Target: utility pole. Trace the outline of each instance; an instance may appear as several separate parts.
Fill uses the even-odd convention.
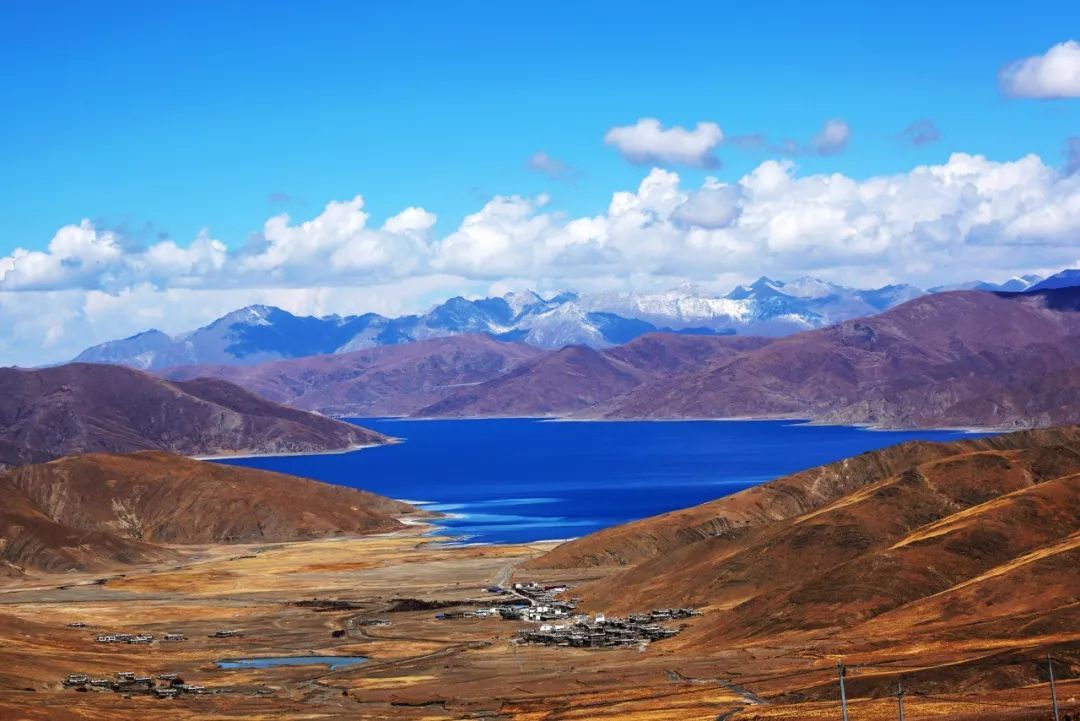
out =
[[[899,721],[905,721],[904,700],[905,692],[902,686],[902,681],[898,681],[897,699],[898,703]]]
[[[837,666],[839,679],[840,696],[842,712],[842,721],[848,721],[847,705],[845,685],[846,668],[842,662],[838,662]]]
[[[1050,654],[1047,654],[1047,658],[1049,673],[1049,681],[1052,698],[1053,715],[1054,721],[1060,721],[1059,714],[1058,704],[1056,696],[1055,680],[1054,680],[1052,660]]]

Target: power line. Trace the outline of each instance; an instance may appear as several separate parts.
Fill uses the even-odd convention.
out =
[[[924,664],[919,666],[887,665],[892,662],[846,666],[842,661],[837,663],[841,705],[842,721],[848,721],[845,682],[845,678],[849,669],[868,668],[890,670],[909,668],[927,669],[934,668]],[[1042,711],[1045,707],[1024,705],[990,701],[983,701],[942,697],[917,691],[912,692],[921,698],[949,703],[973,705],[978,706],[1017,709],[1028,711]],[[1049,683],[1054,721],[1060,721],[1060,714],[1058,705],[1053,667],[1053,658],[1048,653],[1046,657],[1049,674]],[[899,721],[905,721],[904,697],[909,693],[903,688],[902,674],[895,693]],[[986,659],[986,656],[953,662],[958,665]]]
[[[1041,711],[1046,708],[1042,706],[1028,706],[1001,702],[983,701],[945,697],[914,691],[913,690],[912,694],[922,698],[950,703],[995,707],[1034,711]]]
[[[777,675],[747,679],[739,678],[732,679],[741,685],[767,683],[774,681],[831,671],[831,667],[818,667],[820,668],[808,669]]]
[[[882,696],[874,696],[865,700],[881,700],[895,697],[899,721],[905,721],[905,697],[912,695],[927,700],[953,704],[1032,711],[1045,711],[1046,707],[996,701],[983,701],[960,698],[951,698],[904,688],[903,680],[904,671],[933,671],[941,668],[942,664],[925,663],[919,664],[905,664],[898,660],[849,665],[839,660],[835,666],[839,691],[842,721],[849,721],[846,680],[851,672],[863,669],[875,671],[867,677],[889,677],[890,672],[900,672],[900,677],[895,692]],[[768,676],[732,679],[739,684],[763,684],[828,672],[830,667],[823,666]],[[971,663],[986,663],[1008,665],[1031,663],[1034,659],[1000,658],[1001,654],[986,654],[970,658],[955,660],[943,665],[960,666]],[[1054,657],[1047,654],[1052,707],[1054,721],[1060,721],[1060,710],[1058,705],[1053,665]]]

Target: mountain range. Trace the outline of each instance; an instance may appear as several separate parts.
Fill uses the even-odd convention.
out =
[[[651,333],[603,350],[577,344],[547,351],[522,343],[499,341],[484,335],[457,336],[339,354],[245,366],[230,365],[179,367],[161,372],[170,379],[183,380],[208,375],[228,380],[279,403],[336,415],[399,415],[425,417],[546,416],[621,419],[654,418],[780,417],[897,427],[956,426],[1028,427],[1077,421],[1080,394],[1080,287],[1017,292],[949,291],[922,296],[876,315],[782,337],[710,336]]]
[[[208,376],[227,380],[274,402],[336,416],[401,416],[414,414],[459,390],[501,377],[526,362],[545,355],[546,351],[521,343],[497,341],[481,333],[424,340],[342,353],[251,365],[230,364],[183,366],[158,371],[163,376],[175,381],[186,381]]]
[[[175,337],[153,330],[88,348],[76,357],[75,362],[116,363],[144,369],[159,369],[182,365],[252,365],[268,361],[340,353],[456,335],[482,333],[499,340],[515,341],[550,350],[574,344],[602,348],[625,343],[646,333],[662,331],[683,334],[781,336],[879,312],[926,293],[910,285],[895,285],[869,290],[851,288],[812,278],[783,282],[763,277],[752,284],[738,287],[723,296],[715,296],[698,287],[687,284],[663,293],[562,293],[546,299],[531,291],[475,300],[454,297],[423,314],[391,318],[372,313],[348,316],[300,317],[275,307],[256,305],[234,311],[203,327]]]
[[[1080,404],[1080,287],[1017,293],[957,291],[927,295],[875,316],[777,339],[763,347],[668,378],[642,385],[591,408],[588,416],[610,418],[793,417],[833,423],[863,423],[889,427],[1008,426],[1030,427],[1075,422]]]

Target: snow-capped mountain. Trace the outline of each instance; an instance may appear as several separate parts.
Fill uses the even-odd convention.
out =
[[[1034,291],[1049,290],[1070,287],[1080,287],[1080,269],[1066,269],[1034,284],[1026,290]]]
[[[375,314],[344,317],[330,316],[319,318],[297,316],[275,307],[256,305],[234,311],[197,330],[175,337],[153,330],[123,340],[104,343],[87,349],[74,358],[75,362],[116,363],[144,369],[151,369],[182,365],[222,363],[229,364],[252,364],[276,359],[300,357],[334,352],[342,345],[367,332],[371,326],[387,320]]]
[[[89,348],[76,357],[75,361],[83,362],[119,364],[142,369],[185,364],[191,361],[182,355],[183,349],[173,338],[158,330],[152,329],[127,338],[109,342]]]
[[[88,348],[75,361],[123,364],[146,369],[202,364],[253,364],[271,360],[337,353],[468,333],[483,333],[500,340],[519,341],[546,349],[578,344],[599,348],[625,343],[645,333],[656,331],[696,334],[785,335],[883,311],[925,293],[911,285],[892,285],[874,289],[849,288],[808,276],[785,282],[763,277],[753,283],[737,287],[725,295],[714,295],[692,284],[657,293],[600,293],[581,295],[568,292],[547,298],[530,291],[480,299],[452,298],[424,313],[391,318],[372,313],[349,316],[303,317],[270,306],[252,306],[235,311],[201,328],[174,338],[155,330]],[[989,290],[1027,289],[1042,279],[1026,275],[1003,284],[979,283],[971,286]]]
[[[1044,280],[1042,276],[1035,274],[1020,275],[1000,283],[985,281],[974,281],[931,288],[929,292],[938,292],[956,290],[979,290],[997,292],[1023,292],[1032,288]]]
[[[595,311],[606,311],[676,329],[703,328],[718,332],[783,335],[875,313],[922,295],[925,291],[908,285],[896,285],[870,290],[848,288],[810,277],[784,282],[762,277],[750,285],[739,286],[723,297],[712,297],[694,285],[684,285],[666,292],[651,294],[620,293],[598,294],[579,299],[578,303]]]
[[[685,284],[668,291],[650,294],[636,293],[599,293],[578,298],[576,304],[589,311],[610,313],[629,318],[633,318],[677,329],[699,326],[727,325],[736,326],[745,324],[747,317],[747,305],[732,299],[723,297],[710,297],[706,291],[694,285]]]

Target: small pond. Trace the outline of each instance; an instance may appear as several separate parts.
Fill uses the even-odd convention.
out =
[[[224,659],[217,662],[218,669],[248,669],[269,668],[287,666],[324,665],[332,671],[366,662],[369,658],[362,656],[283,656],[279,657],[244,658],[236,659]]]

